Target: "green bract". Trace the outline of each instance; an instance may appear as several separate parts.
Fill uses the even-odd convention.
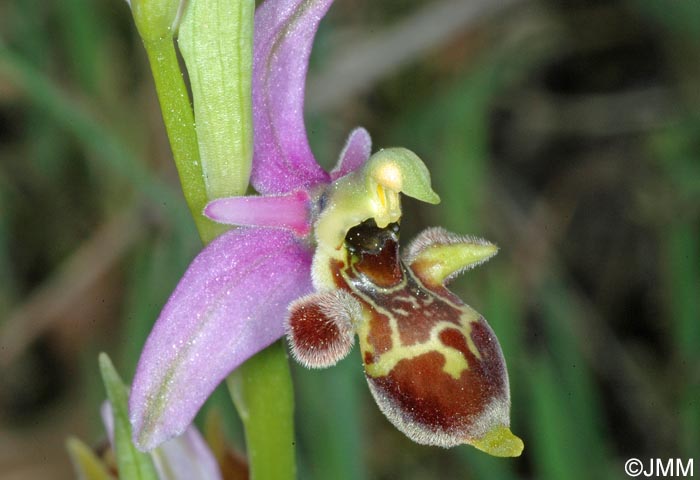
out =
[[[251,169],[252,147],[251,75],[252,65],[252,29],[255,4],[254,0],[230,1],[208,0],[192,0],[185,10],[179,32],[178,44],[186,64],[190,80],[193,98],[195,122],[202,170],[208,198],[212,199],[245,193]]]
[[[157,480],[158,476],[149,455],[136,449],[131,440],[131,428],[127,408],[127,390],[108,356],[102,352],[99,357],[100,370],[110,403],[112,407],[114,428],[114,445],[117,463],[120,474],[120,478],[138,480]]]

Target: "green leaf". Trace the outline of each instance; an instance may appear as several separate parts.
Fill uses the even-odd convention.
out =
[[[109,358],[105,353],[101,353],[99,357],[100,368],[102,377],[112,409],[114,419],[114,445],[120,477],[125,479],[136,480],[157,480],[158,477],[150,457],[147,453],[139,452],[132,442],[131,426],[128,418],[127,397],[127,390]]]
[[[178,44],[186,64],[191,84],[200,157],[208,198],[211,199],[244,194],[247,188],[252,164],[252,120],[251,89],[253,16],[256,3],[252,0],[192,0],[187,7],[179,31]]]

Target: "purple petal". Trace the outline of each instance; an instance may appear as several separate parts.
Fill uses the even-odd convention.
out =
[[[109,441],[110,445],[114,446],[114,419],[112,410],[111,405],[107,399],[102,404],[100,408],[100,413]]]
[[[303,116],[304,90],[309,57],[314,37],[319,23],[333,0],[268,0],[257,9],[254,22],[254,47],[252,92],[254,131],[254,153],[251,182],[257,191],[263,194],[285,193],[329,180],[328,174],[316,163],[308,143]]]
[[[152,453],[153,460],[161,480],[218,480],[222,478],[218,464],[211,450],[195,427],[191,425],[184,434],[166,442]]]
[[[130,398],[130,417],[134,432],[134,442],[141,449],[150,450],[169,438],[182,433],[191,422],[205,400],[226,375],[248,358],[281,337],[286,310],[290,302],[312,291],[310,276],[311,252],[297,240],[291,232],[275,229],[241,228],[226,233],[215,240],[195,258],[161,313],[147,341],[138,364]]]
[[[306,191],[301,190],[287,195],[273,196],[257,196],[231,197],[214,200],[207,205],[204,210],[204,215],[217,222],[227,224],[262,227],[274,227],[290,229],[299,236],[306,236],[311,231],[310,216],[310,197]]]
[[[358,169],[370,158],[372,142],[369,134],[364,128],[360,127],[355,129],[351,132],[345,145],[340,155],[337,165],[330,173],[332,182],[342,177],[349,173]]]

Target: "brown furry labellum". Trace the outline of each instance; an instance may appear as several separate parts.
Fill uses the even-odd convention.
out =
[[[397,428],[417,443],[447,447],[468,443],[495,456],[519,456],[523,447],[522,441],[511,433],[509,427],[510,393],[505,361],[496,337],[484,318],[447,289],[445,283],[462,271],[484,262],[497,252],[497,247],[483,240],[455,235],[441,229],[428,229],[414,241],[403,261],[399,255],[398,224],[380,228],[371,219],[348,231],[344,247],[329,265],[338,290],[312,294],[292,304],[288,323],[288,334],[293,354],[302,364],[317,368],[332,365],[350,351],[354,332],[358,335],[368,385],[380,409]]]

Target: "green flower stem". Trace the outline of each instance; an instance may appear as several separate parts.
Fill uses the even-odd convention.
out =
[[[293,387],[285,347],[280,340],[256,355],[231,374],[227,380],[227,385],[244,425],[251,476],[251,480],[279,480],[294,479],[296,471],[294,448],[294,433],[293,412],[294,408]]]
[[[173,37],[167,36],[144,42],[154,79],[163,118],[185,198],[198,230],[205,244],[224,231],[223,227],[207,219],[202,212],[208,200],[200,163],[198,146],[193,113],[188,94],[178,62]]]

